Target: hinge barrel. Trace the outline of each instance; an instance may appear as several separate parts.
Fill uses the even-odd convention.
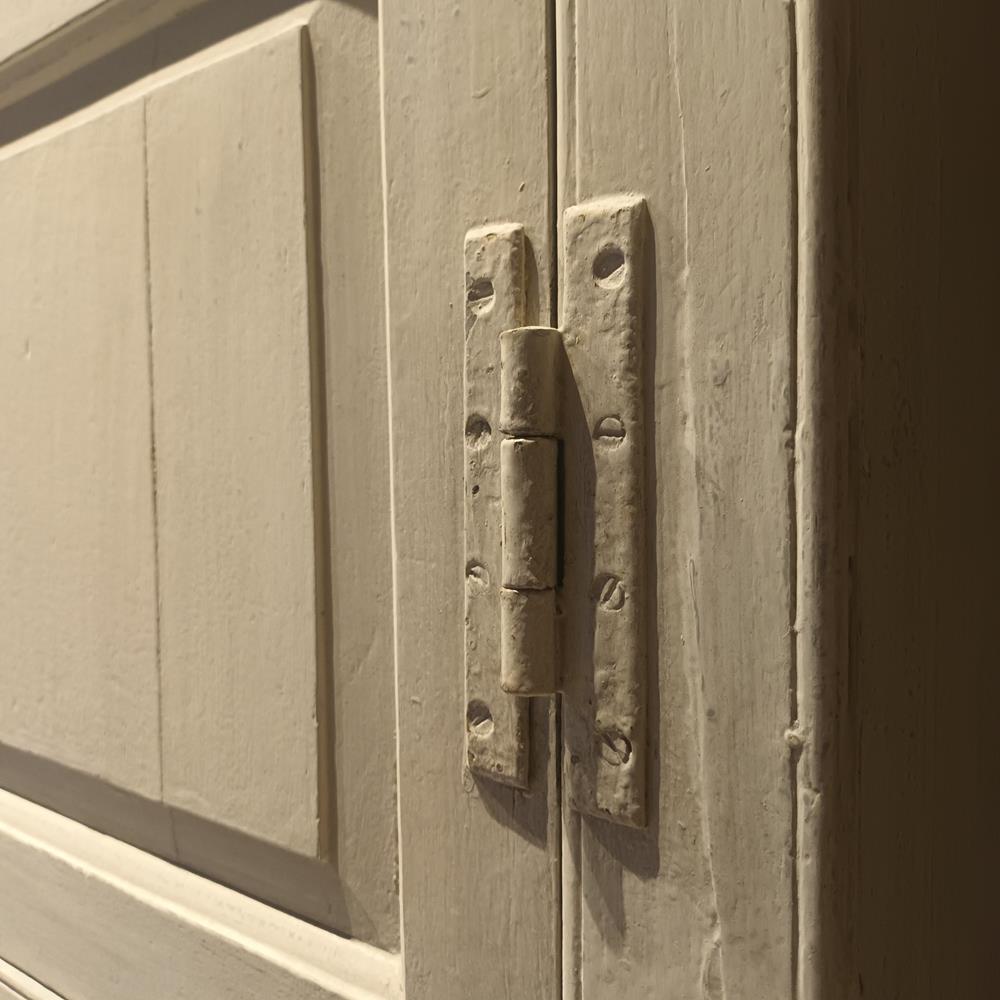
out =
[[[554,437],[557,433],[558,419],[556,381],[556,361],[560,340],[559,330],[545,327],[522,327],[503,331],[500,336],[501,378],[500,429],[504,434],[523,437]]]
[[[517,590],[541,590],[555,587],[557,578],[556,512],[557,488],[557,444],[552,438],[505,438],[501,445],[501,493],[503,528],[502,557],[502,586]]]
[[[557,688],[555,590],[558,578],[557,545],[558,520],[557,501],[558,442],[554,438],[558,422],[555,369],[560,331],[541,327],[521,327],[501,333],[500,428],[506,436],[501,445],[501,487],[503,536],[501,610],[501,685],[505,691],[526,696],[552,695]]]
[[[508,693],[526,696],[549,695],[555,693],[557,681],[556,669],[555,589],[535,590],[515,590],[503,588],[501,592],[501,687]]]

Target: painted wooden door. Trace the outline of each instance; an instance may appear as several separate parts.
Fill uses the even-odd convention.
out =
[[[552,959],[559,952],[558,989],[565,997],[792,997],[796,975],[795,495],[793,485],[796,239],[793,115],[794,47],[785,4],[768,2],[751,11],[718,4],[557,0],[546,19],[541,3],[516,3],[506,8],[386,2],[383,9],[389,349],[393,443],[403,900],[408,988],[431,997],[554,995]],[[641,541],[647,558],[646,821],[637,829],[575,811],[568,798],[572,766],[565,713],[546,738],[544,726],[565,699],[531,698],[532,786],[528,795],[477,779],[460,788],[453,763],[461,757],[463,586],[463,570],[463,467],[463,291],[459,256],[467,230],[515,223],[525,227],[529,298],[524,324],[560,325],[571,340],[579,310],[566,310],[567,279],[583,270],[601,284],[600,262],[575,258],[584,239],[566,247],[564,214],[604,196],[640,196],[646,204],[649,237],[644,258],[622,262],[641,275],[648,503]],[[542,823],[537,795],[551,796],[561,795],[559,814]],[[481,842],[489,842],[501,867],[469,864]],[[563,660],[564,675],[594,677],[595,663]],[[432,846],[407,841],[407,822],[434,831]],[[536,887],[527,907],[507,909],[522,880]],[[538,955],[536,979],[522,979],[524,954]],[[476,274],[468,271],[466,293],[478,310]],[[557,897],[561,942],[553,941]],[[593,594],[590,579],[573,586]],[[557,855],[561,882],[552,889]]]
[[[793,39],[781,0],[737,13],[724,4],[565,0],[248,2],[54,1],[20,7],[0,33],[0,410],[17,432],[0,437],[0,671],[0,862],[10,906],[0,911],[0,980],[26,996],[25,975],[66,998],[286,997],[537,998],[793,996],[797,961],[794,428],[795,196]],[[619,261],[641,298],[644,515],[637,527],[644,568],[644,742],[636,824],[576,811],[566,698],[490,696],[524,720],[525,787],[472,773],[465,744],[500,717],[476,715],[467,692],[467,589],[483,582],[466,564],[466,335],[492,311],[573,335],[566,276],[584,273],[598,289],[618,285],[566,235],[565,212],[609,195],[644,204],[645,251]],[[517,308],[469,280],[468,235],[518,231],[523,272]],[[562,662],[563,675],[594,679],[592,660]],[[594,579],[565,588],[589,602]]]

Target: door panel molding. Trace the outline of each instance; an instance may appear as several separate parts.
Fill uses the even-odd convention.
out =
[[[0,1000],[64,1000],[56,994],[8,963],[0,959]]]
[[[0,933],[5,959],[65,996],[99,996],[106,1000],[173,1000],[265,996],[278,1000],[393,1000],[402,996],[400,958],[355,940],[343,939],[4,791],[0,791],[0,869],[4,874],[4,904],[0,909]]]

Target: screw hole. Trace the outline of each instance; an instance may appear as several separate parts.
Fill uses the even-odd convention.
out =
[[[616,245],[612,245],[601,249],[594,260],[593,273],[598,284],[602,287],[611,289],[621,286],[625,278],[625,255],[621,248]]]
[[[467,704],[467,727],[470,732],[482,738],[488,738],[494,732],[494,723],[490,709],[484,702],[478,699],[474,699]]]
[[[469,447],[476,449],[483,449],[488,445],[492,432],[489,422],[482,416],[475,414],[468,416],[465,429],[466,440]]]
[[[610,444],[617,444],[625,437],[626,433],[624,425],[621,419],[616,416],[605,416],[597,424],[594,434],[595,438],[601,439]]]
[[[490,578],[489,573],[485,566],[479,563],[472,562],[467,567],[466,573],[468,581],[472,584],[485,588],[489,586]]]
[[[631,756],[632,748],[630,740],[620,732],[616,730],[607,730],[598,734],[600,744],[599,749],[602,759],[613,766],[620,766],[628,762]]]
[[[471,282],[467,288],[467,302],[471,309],[478,314],[491,308],[495,297],[494,285],[489,278],[480,278]]]
[[[626,592],[622,581],[612,574],[601,574],[595,579],[591,594],[605,611],[620,611],[624,605],[626,598]]]

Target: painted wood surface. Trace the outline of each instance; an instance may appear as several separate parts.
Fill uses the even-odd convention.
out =
[[[578,3],[560,3],[560,202],[564,207],[592,197],[631,191],[647,197],[653,236],[646,333],[651,431],[646,447],[655,460],[655,489],[648,520],[655,630],[649,641],[649,825],[646,831],[626,831],[586,817],[567,839],[567,951],[565,995],[589,998],[695,996],[717,999],[791,997],[794,953],[794,836],[791,752],[784,735],[794,718],[792,437],[794,426],[794,266],[793,71],[788,6],[775,0],[752,8],[699,3]]]
[[[522,223],[530,244],[528,322],[548,322],[551,274],[547,33],[545,5],[523,0],[507,5],[503,13],[478,3],[431,2],[419,6],[390,0],[381,6],[385,147],[390,380],[391,388],[402,905],[407,997],[464,1000],[469,997],[555,997],[558,993],[558,827],[551,725],[545,700],[532,706],[530,791],[525,793],[464,775],[463,357],[464,319],[463,242],[468,229],[487,223]]]
[[[393,668],[377,23],[374,4],[310,4],[265,21],[281,4],[255,1],[239,7],[204,3],[79,78],[79,111],[62,120],[63,102],[47,91],[0,117],[0,133],[30,124],[39,130],[16,139],[0,166],[35,160],[9,189],[13,223],[44,252],[45,268],[25,253],[0,279],[63,288],[78,324],[88,295],[111,317],[135,313],[140,365],[107,403],[131,413],[130,395],[142,398],[141,412],[93,444],[135,440],[146,509],[146,555],[122,511],[108,507],[112,538],[147,566],[148,676],[140,686],[147,708],[129,707],[130,690],[69,659],[52,666],[52,682],[72,701],[79,686],[98,685],[102,716],[125,713],[127,725],[112,718],[107,746],[75,698],[73,719],[19,713],[28,735],[0,753],[8,783],[86,821],[323,924],[390,948],[398,946]],[[162,707],[168,794],[160,801],[151,455],[155,444],[160,525],[162,650],[172,678]],[[52,189],[50,219],[40,237],[31,226],[40,208],[15,195],[42,177]],[[102,402],[90,364],[55,374],[85,401]],[[126,771],[135,761],[131,726],[149,739],[152,776],[138,787]],[[152,291],[158,439],[152,437],[146,280]],[[66,407],[42,426],[60,430],[80,408],[72,392],[62,391]],[[74,749],[74,726],[110,760],[109,768]],[[21,326],[63,304],[39,291]],[[109,228],[107,257],[72,263]],[[115,454],[114,470],[96,469],[110,488],[129,470]],[[119,629],[141,627],[137,613],[118,605]],[[212,670],[197,645],[207,635],[217,639]],[[76,211],[92,229],[66,240]],[[14,333],[9,346],[20,364],[27,334]],[[147,194],[151,274],[145,274]],[[140,504],[142,490],[130,489],[119,503]],[[102,294],[74,282],[76,266]],[[117,251],[125,222],[135,244]],[[133,586],[128,600],[141,603],[144,589]],[[119,92],[120,72],[137,78]]]
[[[323,779],[329,784],[330,834],[326,848],[339,876],[351,934],[390,949],[399,947],[396,785],[396,719],[393,618],[388,399],[385,323],[385,295],[378,25],[376,0],[357,0],[351,3],[324,3],[310,13],[308,58],[304,71],[316,121],[316,144],[305,168],[317,171],[310,211],[316,216],[318,248],[314,264],[322,274],[317,309],[324,329],[325,403],[328,544],[330,553],[331,683],[326,698],[332,709],[327,722],[332,765]]]
[[[305,180],[301,34],[294,31],[169,84],[146,100],[155,471],[158,536],[164,795],[167,802],[304,854],[323,852],[325,815],[317,776],[324,770],[326,707],[317,703],[327,669],[326,595],[317,565],[325,557],[313,521],[326,518],[326,484],[314,468],[313,437],[320,435],[310,368],[311,339],[320,336],[309,308],[310,280]]]
[[[160,785],[153,508],[150,471],[150,419],[141,106],[114,111],[40,146],[0,159],[0,229],[5,235],[0,261],[0,401],[5,429],[0,436],[0,670],[0,741],[90,773],[144,796],[158,796]]]
[[[343,939],[4,792],[0,792],[0,870],[3,874],[4,905],[0,907],[0,941],[5,959],[66,998],[100,997],[104,1000],[186,1000],[224,1000],[257,996],[286,1000],[390,1000],[400,997],[400,958],[356,941]]]
[[[0,997],[4,1000],[62,1000],[57,995],[38,983],[33,979],[0,959]]]
[[[0,40],[0,62],[8,58],[43,39],[63,26],[98,6],[101,0],[47,0],[43,4],[33,0],[9,0],[5,6],[3,36]]]

